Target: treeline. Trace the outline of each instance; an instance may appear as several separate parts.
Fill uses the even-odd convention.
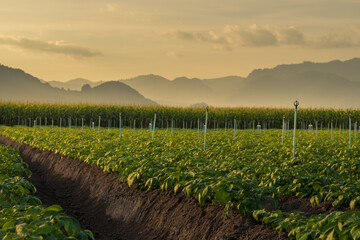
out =
[[[23,125],[32,126],[35,124],[49,125],[51,124],[60,125],[60,117],[62,120],[62,126],[70,125],[79,126],[83,123],[86,125],[91,125],[93,121],[97,127],[100,115],[101,119],[100,123],[102,127],[119,127],[119,116],[121,113],[122,126],[127,127],[146,127],[153,121],[155,112],[157,116],[156,126],[162,128],[170,127],[172,125],[177,128],[197,128],[198,124],[203,125],[205,121],[206,108],[191,108],[175,107],[153,106],[131,106],[109,105],[92,105],[46,104],[18,103],[0,102],[0,124],[5,125]],[[284,116],[286,124],[293,128],[294,108],[209,108],[209,113],[208,128],[233,128],[235,124],[238,129],[247,129],[255,127],[259,124],[264,128],[281,128]],[[300,105],[298,112],[298,128],[306,128],[311,123],[314,127],[317,122],[319,129],[328,127],[332,120],[334,128],[340,126],[347,128],[350,115],[353,123],[360,119],[360,110],[344,109],[314,109],[308,108],[302,109]]]

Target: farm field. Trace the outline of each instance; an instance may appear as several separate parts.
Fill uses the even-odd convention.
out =
[[[24,176],[30,177],[31,173],[20,157],[18,151],[11,148],[0,145],[0,234],[0,239],[90,239],[94,239],[92,233],[87,230],[82,230],[78,221],[73,218],[61,213],[62,209],[59,205],[52,205],[48,207],[43,206],[40,200],[36,197],[32,195],[36,191],[34,185],[24,178]]]
[[[360,216],[357,206],[360,202],[359,172],[360,162],[359,139],[352,132],[352,148],[349,147],[349,131],[333,131],[333,140],[329,130],[298,130],[296,158],[292,158],[292,131],[285,131],[284,144],[282,144],[282,130],[239,130],[235,131],[231,129],[208,130],[206,150],[203,150],[204,142],[204,132],[196,130],[174,129],[155,130],[153,141],[151,132],[147,129],[121,129],[121,139],[119,129],[103,128],[98,133],[98,129],[62,128],[47,126],[32,128],[18,126],[14,127],[0,126],[0,134],[7,136],[14,141],[28,144],[34,147],[58,153],[65,157],[77,159],[91,165],[97,165],[105,172],[118,174],[121,180],[131,186],[147,190],[160,189],[177,193],[182,192],[187,196],[195,198],[201,206],[208,203],[224,206],[224,214],[228,215],[230,210],[236,210],[280,231],[286,231],[289,237],[299,239],[358,239],[360,235]],[[297,212],[296,206],[284,207],[288,199],[307,203],[313,211]]]

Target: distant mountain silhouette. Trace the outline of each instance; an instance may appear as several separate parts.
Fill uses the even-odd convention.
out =
[[[271,69],[267,69],[255,70],[247,77],[246,81],[241,88],[228,97],[228,101],[235,101],[248,106],[289,106],[296,98],[301,102],[302,106],[323,107],[360,107],[360,58],[355,58],[350,60],[342,62],[337,60],[326,63],[317,63],[305,62],[301,64],[281,65]]]
[[[355,58],[345,61],[334,60],[326,63],[322,63],[304,62],[300,64],[294,64],[286,65],[288,64],[279,65],[274,68],[268,69],[258,69],[249,74],[248,79],[263,77],[267,75],[275,75],[281,78],[291,77],[292,75],[297,74],[304,72],[318,72],[329,73],[334,74],[355,82],[360,82],[360,58]]]
[[[171,81],[159,76],[153,75],[141,76],[121,81],[136,89],[142,94],[160,103],[163,103],[188,106],[200,102],[205,102],[210,105],[217,106],[267,106],[292,107],[292,103],[297,98],[300,102],[301,106],[308,107],[352,107],[356,108],[360,107],[360,58],[356,58],[346,61],[341,61],[337,60],[326,63],[318,63],[306,62],[299,64],[280,65],[270,69],[257,69],[250,73],[248,77],[244,78],[236,76],[230,76],[221,78],[207,79],[190,79],[183,77]]]
[[[68,103],[98,103],[121,104],[150,105],[157,105],[154,101],[147,99],[129,86],[120,82],[108,82],[92,88],[88,85],[81,91],[69,91],[62,89],[52,87],[49,83],[45,83],[37,78],[19,69],[15,69],[0,65],[0,100],[7,101],[45,102]]]
[[[253,71],[245,78],[237,76],[229,76],[220,78],[204,79],[181,77],[170,80],[157,75],[143,75],[132,78],[98,84],[85,79],[75,79],[62,84],[63,89],[55,88],[20,70],[0,66],[1,100],[37,101],[68,102],[88,102],[93,103],[97,102],[131,104],[155,104],[151,99],[161,104],[181,106],[190,106],[197,103],[205,103],[211,106],[256,106],[291,107],[294,100],[300,100],[300,107],[345,107],[360,108],[360,58],[355,58],[345,61],[336,60],[325,63],[305,62],[298,64],[279,65],[273,68],[265,69],[257,69]],[[73,89],[66,92],[66,88]]]
[[[181,77],[177,78],[172,81],[157,75],[143,75],[130,79],[122,80],[120,81],[124,83],[139,91],[142,95],[146,96],[151,99],[155,99],[159,103],[169,105],[189,105],[197,102],[201,102],[205,99],[210,98],[213,93],[212,89],[206,85],[201,80],[196,78],[190,79],[185,77]]]
[[[68,90],[76,90],[80,91],[83,85],[88,84],[92,87],[94,87],[104,83],[103,81],[95,82],[93,82],[89,80],[81,78],[78,78],[64,82],[58,81],[50,81],[48,82],[51,86]]]

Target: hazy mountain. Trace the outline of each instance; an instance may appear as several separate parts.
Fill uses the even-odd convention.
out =
[[[306,62],[299,64],[280,65],[270,69],[257,69],[250,73],[248,77],[244,78],[237,76],[230,76],[219,78],[201,80],[196,78],[190,79],[185,77],[177,78],[172,81],[157,75],[147,75],[121,81],[136,89],[145,96],[163,104],[174,105],[182,105],[189,106],[196,103],[205,102],[210,105],[217,106],[278,106],[287,107],[292,106],[292,102],[296,99],[300,100],[302,106],[327,107],[360,107],[360,58],[355,58],[347,61],[341,61],[337,60],[325,63],[318,63]]]
[[[20,101],[41,102],[74,103],[100,103],[123,104],[150,105],[157,104],[153,101],[147,99],[129,86],[119,82],[108,82],[92,88],[88,85],[81,90],[83,91],[68,91],[63,89],[55,88],[33,76],[19,69],[15,69],[0,65],[0,100],[7,101]]]
[[[147,99],[137,92],[136,90],[125,84],[117,81],[109,81],[111,82],[106,82],[97,86],[93,88],[83,88],[81,92],[81,97],[85,102],[94,103],[98,102],[109,103],[133,104],[138,105],[157,105],[154,101]]]
[[[295,99],[299,100],[302,106],[325,107],[360,107],[360,59],[356,58],[344,62],[338,61],[333,61],[326,63],[317,63],[305,62],[301,64],[285,65],[280,65],[271,69],[254,70],[248,77],[241,88],[230,95],[227,99],[229,102],[234,100],[242,105],[251,106],[290,106]]]
[[[241,77],[237,76],[227,76],[227,77],[208,79],[204,79],[202,80],[205,85],[212,89],[212,90],[217,92],[228,93],[228,91],[232,91],[232,90],[241,88],[245,82],[246,78]]]
[[[302,62],[301,64],[279,65],[274,68],[268,69],[257,69],[250,73],[248,77],[249,79],[263,77],[269,75],[275,75],[279,78],[285,78],[293,76],[295,74],[306,72],[319,72],[335,74],[351,81],[360,82],[360,58],[355,58],[345,61],[336,60],[325,63]]]
[[[228,101],[239,103],[236,105],[253,106],[274,106],[291,107],[294,100],[300,100],[301,106],[314,107],[360,107],[360,83],[347,80],[347,79],[332,73],[312,72],[302,72],[283,78],[274,75],[270,75],[259,77],[254,77],[245,84],[242,89],[228,97]]]
[[[191,79],[185,77],[181,77],[177,78],[172,81],[157,75],[143,75],[137,77],[120,81],[138,90],[141,94],[162,104],[173,105],[189,105],[197,102],[201,102],[207,99],[213,95],[213,90],[202,82],[200,79],[195,78]]]
[[[97,84],[85,79],[76,79],[67,82],[74,88],[83,89],[80,91],[67,91],[63,89],[55,88],[22,71],[1,66],[0,69],[1,99],[27,101],[78,102],[98,102],[132,104],[156,104],[151,99],[161,104],[183,106],[190,106],[197,103],[205,103],[211,106],[264,106],[291,107],[294,100],[300,100],[300,107],[360,107],[360,58],[344,61],[337,60],[325,63],[318,63],[306,62],[299,64],[280,65],[273,68],[253,70],[246,78],[234,76],[210,79],[204,79],[181,77],[172,80],[156,75],[144,75],[129,79],[108,82],[95,86]],[[82,87],[85,83],[87,87]]]
[[[89,80],[81,78],[78,78],[64,82],[58,81],[50,81],[48,82],[51,86],[68,90],[75,90],[80,91],[83,85],[87,84],[93,87],[100,85],[104,81],[94,82],[93,82]]]

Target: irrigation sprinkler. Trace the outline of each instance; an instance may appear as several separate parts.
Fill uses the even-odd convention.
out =
[[[257,133],[261,133],[261,126],[259,122],[257,125]]]
[[[282,125],[282,146],[284,144],[284,140],[285,126],[285,116],[283,116]]]
[[[236,135],[236,119],[234,119],[234,134],[233,138],[235,139]]]
[[[84,120],[84,118],[82,118],[82,131],[83,133]]]
[[[54,120],[52,118],[52,129],[53,131],[54,124]]]
[[[316,129],[316,137],[317,139],[318,131],[318,121],[315,121],[316,127],[315,125]]]
[[[47,116],[45,119],[45,129],[47,129]]]
[[[200,132],[200,121],[198,117],[198,138],[199,140]]]
[[[313,125],[310,123],[308,126],[308,132],[311,136],[313,132]]]
[[[122,131],[121,133],[122,123],[122,118],[121,120],[122,117],[120,112],[119,115],[119,136],[121,140]]]
[[[98,129],[98,135],[100,135],[100,128],[101,120],[101,116],[99,116]]]
[[[342,127],[340,122],[339,129],[339,138],[341,135]]]
[[[133,129],[133,134],[135,134],[135,132],[136,120],[134,120],[133,126],[134,124]]]
[[[34,124],[33,127],[35,130],[36,126],[36,120],[34,120]]]
[[[205,133],[204,134],[204,150],[206,150],[206,142],[207,130],[208,116],[208,106],[206,109],[206,116],[204,128]]]
[[[299,102],[296,100],[294,103],[295,110],[294,115],[294,132],[293,147],[293,158],[295,158],[295,154],[296,140],[296,132],[297,116],[297,107],[299,106]]]
[[[154,135],[156,124],[156,115],[157,115],[155,111],[154,118],[154,123],[152,129],[152,142],[154,139]]]
[[[173,136],[174,124],[174,119],[172,119],[171,122],[171,136]]]
[[[333,120],[331,120],[331,140],[333,140]]]
[[[356,140],[357,134],[357,120],[354,125],[354,137]]]
[[[351,148],[351,135],[352,131],[351,122],[351,115],[349,115],[349,148]]]
[[[41,118],[40,116],[40,119],[39,124],[40,122],[39,127],[41,130]]]

